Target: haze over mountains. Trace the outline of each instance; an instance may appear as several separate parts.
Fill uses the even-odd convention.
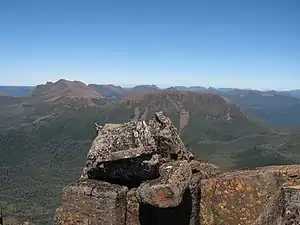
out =
[[[279,164],[300,163],[300,136],[296,133],[288,133],[283,129],[291,123],[295,129],[300,123],[296,111],[300,105],[300,100],[286,93],[231,89],[206,89],[199,87],[174,87],[162,90],[153,85],[142,85],[131,88],[123,88],[112,85],[86,85],[79,81],[68,81],[63,79],[53,83],[49,82],[43,85],[39,85],[21,97],[5,95],[0,96],[0,157],[3,161],[0,169],[1,175],[0,197],[4,202],[5,206],[15,207],[11,215],[17,217],[21,221],[28,219],[39,224],[47,224],[51,221],[60,196],[61,188],[76,179],[79,175],[92,140],[95,135],[94,123],[121,123],[131,120],[151,118],[156,111],[162,110],[170,117],[177,128],[187,147],[202,160],[218,164],[224,171],[234,169]],[[7,93],[12,95],[12,90],[17,93],[18,88],[14,87]],[[282,121],[278,123],[277,119],[282,117]],[[24,92],[24,87],[19,89]],[[295,110],[290,112],[291,107]]]

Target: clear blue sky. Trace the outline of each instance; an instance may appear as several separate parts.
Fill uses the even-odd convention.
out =
[[[63,78],[73,80],[80,80],[86,83],[112,83],[125,86],[137,84],[178,85],[192,85],[268,89],[277,89],[300,88],[300,0],[294,0],[179,0],[36,0],[0,0],[0,85],[34,85]]]

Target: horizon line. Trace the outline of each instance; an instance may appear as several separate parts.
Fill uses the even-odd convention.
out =
[[[167,84],[169,85],[163,84],[149,84],[145,83],[139,84],[125,84],[121,85],[110,83],[102,83],[104,84],[98,83],[87,83],[80,81],[81,82],[85,84],[86,86],[91,85],[108,85],[119,86],[122,88],[132,88],[138,86],[150,86],[152,85],[157,87],[162,90],[173,87],[184,87],[188,88],[195,87],[203,88],[207,89],[212,88],[217,90],[220,89],[228,89],[258,91],[266,92],[275,91],[280,92],[289,91],[300,90],[300,88],[293,88],[289,89],[287,88],[279,90],[278,89],[264,88],[254,88],[234,87],[219,87],[211,86],[191,85],[182,85],[178,84],[174,85]],[[12,85],[0,84],[0,87],[21,88],[21,87],[28,88],[34,88],[38,86],[39,85],[44,85],[48,82],[40,84],[34,85]],[[74,80],[71,82],[77,81],[79,80]],[[72,80],[67,80],[70,81]],[[51,82],[54,83],[56,82]]]

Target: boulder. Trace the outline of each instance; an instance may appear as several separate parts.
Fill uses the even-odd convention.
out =
[[[84,169],[83,177],[92,179],[112,181],[113,182],[131,182],[138,183],[144,180],[156,178],[158,171],[159,155],[156,154],[157,150],[154,139],[151,135],[150,130],[144,120],[136,122],[130,122],[122,124],[106,124],[93,142],[87,157],[86,165]]]
[[[102,127],[94,141],[88,154],[82,178],[87,178],[107,181],[125,185],[129,187],[137,187],[142,181],[154,179],[159,176],[158,171],[159,166],[164,163],[176,160],[190,160],[194,158],[193,154],[186,149],[175,127],[169,118],[165,116],[162,112],[158,112],[152,120],[147,125],[145,121],[133,121],[122,124],[107,124]]]
[[[60,206],[56,211],[54,222],[55,225],[69,225],[73,224],[80,225],[87,225],[91,224],[96,225],[124,225],[126,213],[126,194],[128,191],[127,187],[100,181],[85,179],[79,179],[76,183],[69,185],[63,189],[62,197]]]
[[[176,161],[168,163],[162,165],[159,169],[160,177],[154,180],[150,180],[142,183],[137,189],[139,196],[142,202],[153,206],[162,208],[175,207],[181,203],[182,197],[185,191],[189,187],[189,183],[191,179],[192,173],[191,169],[187,161],[184,160],[180,161]]]

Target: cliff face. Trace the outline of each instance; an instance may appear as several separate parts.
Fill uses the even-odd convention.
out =
[[[243,224],[266,225],[299,224],[300,201],[298,192],[300,181],[300,165],[259,168],[255,170],[233,172],[220,174],[218,166],[194,160],[194,155],[186,149],[176,129],[168,117],[159,111],[149,123],[142,121],[135,121],[122,124],[106,124],[98,133],[87,156],[87,160],[82,175],[77,182],[69,185],[63,189],[61,202],[54,219],[56,225],[86,224],[97,225],[166,225],[170,224],[189,225],[233,225]]]

